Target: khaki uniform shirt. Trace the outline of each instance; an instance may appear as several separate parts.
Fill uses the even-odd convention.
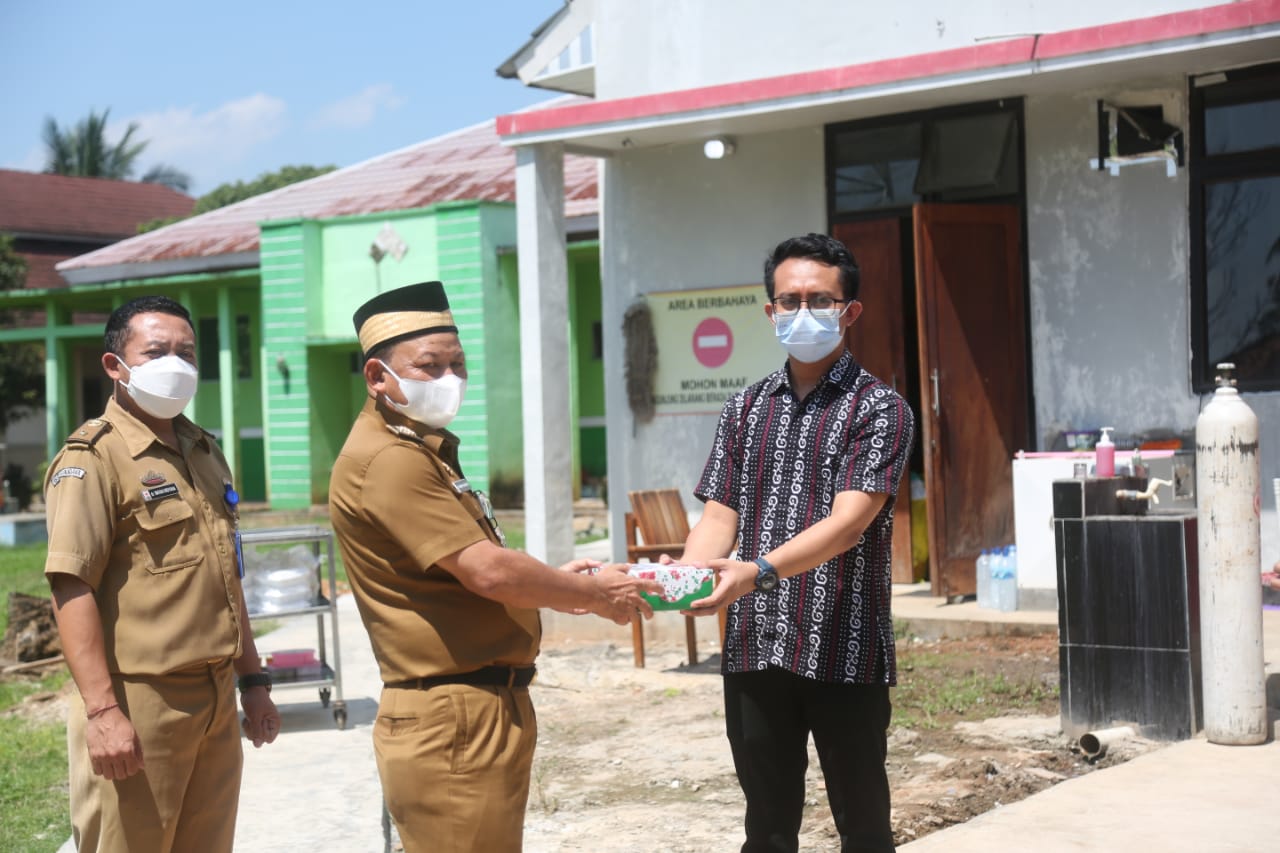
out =
[[[204,662],[238,657],[241,651],[240,592],[233,541],[235,511],[222,497],[232,475],[212,436],[182,416],[174,421],[180,452],[159,441],[154,432],[112,399],[101,419],[92,419],[74,432],[48,468],[45,485],[49,550],[44,574],[66,573],[82,579],[93,589],[102,620],[107,664],[110,672],[135,675],[160,675]]]
[[[509,607],[471,592],[436,562],[486,538],[498,542],[480,503],[463,478],[457,460],[458,439],[449,432],[428,428],[374,403],[371,398],[360,413],[331,473],[330,514],[349,579],[385,683],[431,676],[462,673],[490,665],[529,665],[539,649],[541,628],[538,610]]]

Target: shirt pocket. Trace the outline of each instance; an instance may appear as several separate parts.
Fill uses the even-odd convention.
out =
[[[171,499],[142,506],[134,515],[138,528],[138,543],[136,551],[144,568],[152,574],[161,574],[191,568],[201,563],[205,557],[200,547],[196,521],[192,508],[182,499]]]

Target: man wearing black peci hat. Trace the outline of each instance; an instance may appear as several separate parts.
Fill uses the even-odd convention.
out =
[[[466,387],[465,357],[441,282],[423,282],[380,294],[357,310],[353,319],[362,350],[368,398],[336,462],[331,477],[330,510],[348,576],[385,683],[374,731],[375,752],[388,810],[395,821],[406,851],[519,851],[537,727],[528,690],[540,641],[539,607],[597,614],[625,625],[637,610],[653,615],[639,591],[659,591],[655,583],[638,581],[612,566],[588,575],[596,562],[576,559],[557,570],[520,551],[506,549],[487,500],[468,483],[458,462],[458,439],[446,429],[460,407]]]

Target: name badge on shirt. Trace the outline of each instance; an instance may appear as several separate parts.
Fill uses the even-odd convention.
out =
[[[73,477],[79,479],[84,479],[86,474],[85,469],[78,467],[73,467],[69,466],[59,470],[51,477],[50,486],[57,486],[61,480],[69,477]]]
[[[170,483],[152,488],[144,488],[141,493],[145,502],[150,502],[178,495],[179,491],[178,485],[174,483]]]
[[[462,478],[453,482],[453,487],[460,495],[471,491],[471,486],[466,478]]]

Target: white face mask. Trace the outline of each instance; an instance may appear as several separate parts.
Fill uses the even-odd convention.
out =
[[[817,317],[806,306],[789,315],[774,314],[775,334],[788,353],[798,361],[808,363],[820,361],[832,353],[843,342],[843,331],[840,325],[840,319],[844,314],[844,310],[830,317]]]
[[[188,362],[176,355],[168,355],[130,367],[120,359],[118,363],[129,372],[129,380],[124,386],[137,405],[147,414],[160,419],[172,419],[181,413],[196,393],[198,382],[198,370]]]
[[[397,380],[408,403],[403,404],[397,403],[384,393],[388,405],[413,420],[433,428],[444,428],[456,417],[465,394],[466,381],[455,374],[448,374],[436,380],[427,381],[401,378],[384,362],[378,361]]]

